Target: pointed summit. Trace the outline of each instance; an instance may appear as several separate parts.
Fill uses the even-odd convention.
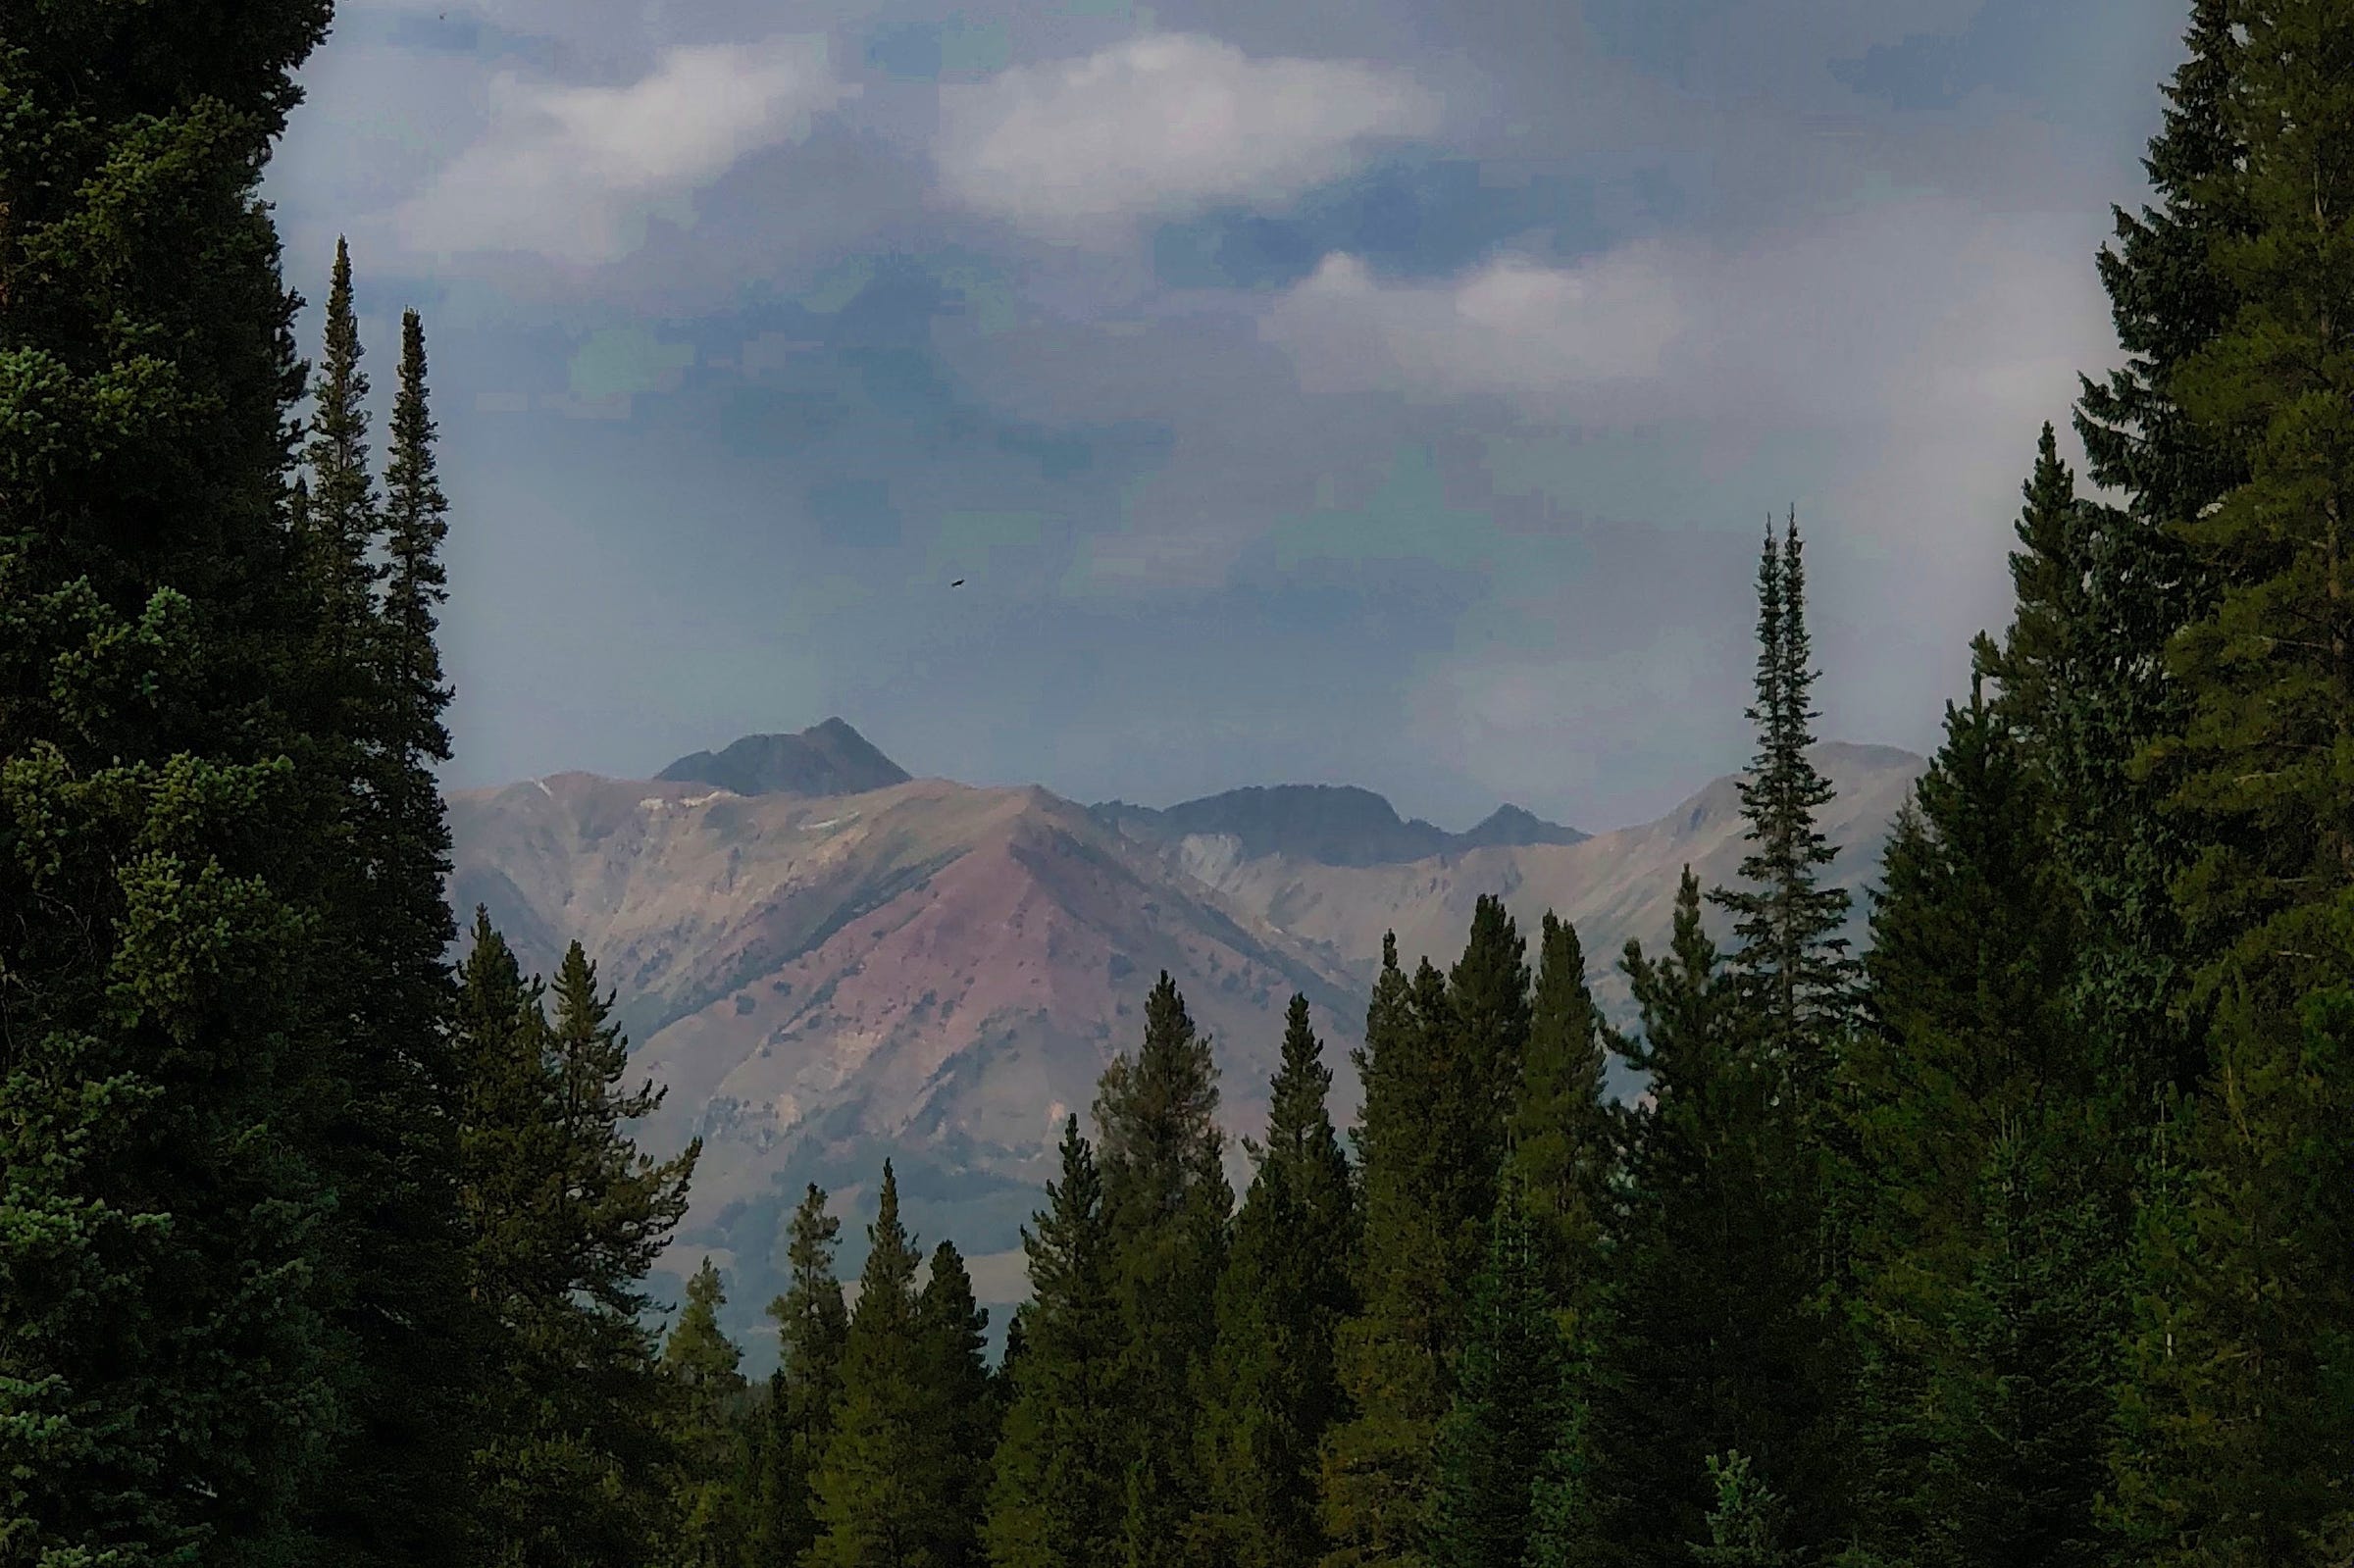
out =
[[[1495,846],[1514,847],[1541,844],[1572,844],[1583,841],[1590,835],[1577,830],[1545,820],[1519,806],[1506,803],[1471,829],[1453,836],[1453,848],[1461,849]]]
[[[703,751],[679,759],[656,776],[662,781],[707,783],[741,795],[787,794],[812,797],[860,793],[908,782],[911,776],[878,750],[842,718],[834,717],[795,734],[759,734],[744,736],[717,753]]]

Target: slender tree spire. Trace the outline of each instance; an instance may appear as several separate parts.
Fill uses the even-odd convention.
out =
[[[1841,931],[1850,907],[1845,889],[1819,885],[1818,873],[1836,857],[1816,820],[1835,792],[1812,760],[1815,672],[1806,621],[1803,547],[1793,510],[1778,546],[1769,530],[1761,557],[1758,675],[1751,718],[1758,728],[1758,749],[1751,773],[1740,786],[1750,849],[1740,868],[1744,887],[1713,891],[1712,899],[1734,914],[1739,944],[1732,965],[1758,1027],[1758,1046],[1788,1076],[1803,1104],[1812,1106],[1823,1091],[1831,1036],[1851,1012],[1857,976]]]
[[[439,608],[446,596],[446,578],[439,554],[447,533],[447,503],[440,487],[434,448],[437,430],[428,406],[426,346],[421,319],[414,310],[404,313],[398,389],[391,421],[384,517],[388,568],[383,616],[388,646],[388,674],[403,721],[398,740],[412,763],[448,761],[450,740],[440,718],[448,700],[436,637]]]

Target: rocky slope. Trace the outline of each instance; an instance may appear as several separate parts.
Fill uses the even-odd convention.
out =
[[[987,789],[908,777],[839,720],[796,736],[760,737],[682,762],[650,784],[567,775],[450,796],[455,904],[485,903],[528,965],[545,969],[578,936],[619,995],[635,1066],[668,1087],[668,1102],[638,1131],[652,1149],[706,1139],[691,1211],[671,1262],[682,1277],[707,1251],[731,1274],[731,1322],[759,1358],[758,1314],[782,1273],[782,1222],[807,1180],[835,1191],[848,1269],[862,1256],[866,1196],[883,1156],[895,1158],[911,1222],[925,1239],[952,1238],[970,1257],[983,1299],[1005,1304],[1023,1293],[1017,1229],[1037,1202],[1063,1115],[1086,1112],[1103,1063],[1136,1043],[1146,987],[1165,968],[1215,1043],[1232,1130],[1258,1130],[1288,996],[1306,991],[1340,1076],[1340,1110],[1356,1103],[1347,1063],[1384,930],[1396,930],[1406,958],[1458,952],[1478,893],[1499,891],[1526,929],[1549,907],[1577,922],[1605,1004],[1623,1001],[1613,963],[1626,937],[1663,935],[1678,869],[1689,862],[1708,884],[1731,880],[1741,854],[1735,782],[1721,779],[1657,823],[1588,838],[1508,808],[1468,835],[1405,822],[1368,791],[1305,788],[1240,791],[1164,810],[1079,806],[1040,788]],[[1825,826],[1844,850],[1832,876],[1861,888],[1920,760],[1887,748],[1825,746],[1819,757],[1840,792]],[[1423,829],[1442,847],[1415,855]]]

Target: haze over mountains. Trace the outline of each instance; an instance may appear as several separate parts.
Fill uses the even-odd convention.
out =
[[[806,1180],[828,1187],[844,1221],[844,1270],[863,1254],[860,1204],[886,1153],[895,1159],[911,1224],[971,1255],[981,1298],[1001,1308],[1023,1293],[1017,1229],[1034,1207],[1064,1114],[1087,1114],[1101,1066],[1137,1041],[1145,990],[1165,968],[1214,1043],[1230,1130],[1259,1131],[1289,995],[1305,991],[1336,1071],[1336,1113],[1353,1117],[1358,1094],[1349,1063],[1385,930],[1396,930],[1404,960],[1453,961],[1479,893],[1498,892],[1526,931],[1550,908],[1577,924],[1603,1005],[1624,1008],[1616,958],[1626,939],[1663,936],[1678,871],[1688,862],[1707,884],[1732,881],[1742,852],[1736,781],[1717,779],[1659,822],[1592,836],[1507,806],[1466,834],[1402,818],[1371,790],[1318,784],[1239,789],[1163,808],[1071,802],[1042,787],[985,788],[909,775],[838,718],[794,735],[757,735],[681,760],[647,783],[570,774],[450,796],[454,900],[463,915],[484,902],[528,966],[547,969],[578,936],[618,995],[635,1066],[670,1088],[640,1139],[655,1150],[705,1138],[691,1216],[665,1268],[683,1276],[708,1251],[731,1273],[732,1325],[764,1354],[758,1315],[782,1273],[781,1224]],[[1893,748],[1825,744],[1816,756],[1839,793],[1821,822],[1841,852],[1829,880],[1862,890],[1922,760]]]

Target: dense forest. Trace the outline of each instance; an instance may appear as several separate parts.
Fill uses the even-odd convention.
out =
[[[2354,1559],[2354,13],[2342,0],[2198,0],[2147,166],[2156,195],[2099,254],[2124,368],[2083,383],[2073,414],[2095,494],[2081,495],[2046,426],[2018,515],[2013,620],[1973,647],[1971,684],[1888,848],[1865,949],[1850,953],[1819,830],[1804,546],[1794,518],[1767,528],[1760,562],[1748,856],[1735,887],[1683,886],[1664,950],[1623,952],[1640,1018],[1621,1032],[1598,1014],[1576,932],[1549,916],[1529,934],[1485,899],[1451,968],[1386,950],[1365,1021],[1359,1125],[1334,1126],[1325,1054],[1296,1000],[1248,1190],[1229,1189],[1211,1050],[1164,975],[1025,1234],[1031,1289],[993,1369],[963,1260],[907,1233],[887,1165],[854,1295],[832,1266],[842,1221],[812,1187],[792,1219],[779,1371],[751,1385],[716,1321],[725,1282],[707,1261],[675,1305],[643,1286],[682,1212],[697,1150],[640,1151],[628,1132],[658,1092],[632,1083],[609,993],[577,943],[551,979],[527,976],[484,915],[457,940],[435,768],[450,754],[436,631],[446,528],[421,322],[407,315],[378,454],[347,255],[335,257],[317,363],[303,362],[260,175],[330,20],[329,0],[19,0],[0,15],[0,1566],[1206,1568],[2339,1567]],[[1631,1105],[1603,1092],[1612,1052],[1648,1082]]]

